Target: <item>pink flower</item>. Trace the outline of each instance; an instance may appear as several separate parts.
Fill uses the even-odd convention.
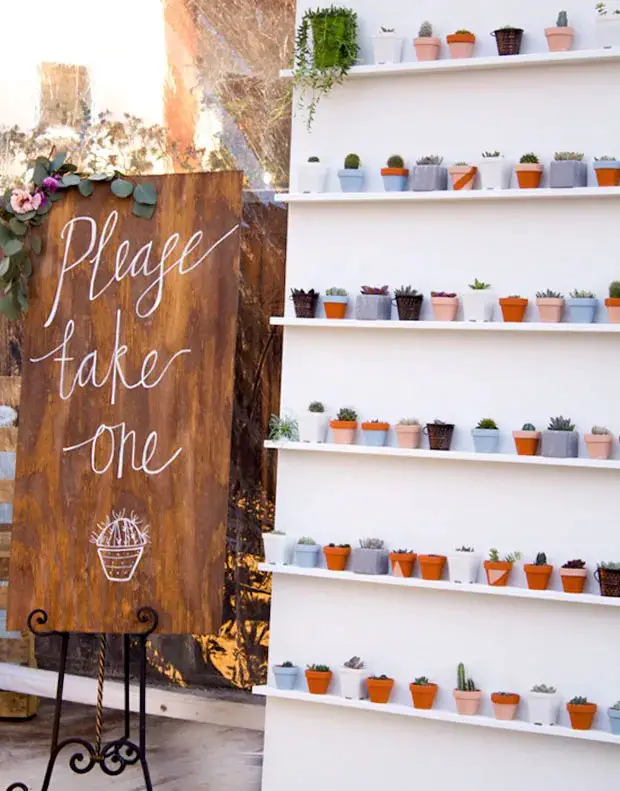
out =
[[[49,176],[42,180],[42,187],[46,190],[51,193],[55,193],[59,187],[61,183],[60,179],[53,176]]]
[[[27,189],[19,189],[17,188],[12,191],[10,198],[10,204],[15,214],[24,214],[31,211],[35,211],[42,205],[42,195],[39,191],[33,194]]]

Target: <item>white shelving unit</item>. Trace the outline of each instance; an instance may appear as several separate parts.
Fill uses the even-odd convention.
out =
[[[608,335],[620,334],[620,324],[593,323],[589,324],[526,322],[519,323],[513,322],[504,323],[499,321],[495,322],[479,323],[459,321],[448,322],[440,321],[400,321],[396,320],[368,321],[349,319],[336,320],[320,318],[316,319],[301,319],[290,316],[272,317],[270,321],[271,325],[293,328],[378,331],[383,330],[422,332],[487,333],[543,333],[560,334],[571,333],[591,335],[601,334]]]

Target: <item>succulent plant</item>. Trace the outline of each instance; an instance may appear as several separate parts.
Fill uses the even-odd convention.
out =
[[[501,559],[499,552],[496,548],[492,548],[489,552],[489,561],[494,562],[500,562],[513,563],[522,558],[522,553],[518,551],[508,553]]]
[[[391,551],[394,553],[392,554],[405,555],[415,554],[414,550],[406,548],[399,548]]]
[[[304,537],[299,538],[297,542],[298,544],[303,545],[316,545],[317,542],[312,538],[307,536],[302,536]]]
[[[539,566],[546,566],[547,564],[547,558],[546,553],[542,552],[538,552],[540,553],[537,553],[535,561],[534,560],[534,565]]]
[[[475,278],[474,282],[467,286],[472,290],[478,291],[479,290],[487,290],[491,288],[490,284],[485,283]]]
[[[456,552],[471,553],[475,551],[474,547],[470,547],[464,545],[460,547],[455,549]]]
[[[424,676],[420,677],[417,677],[412,683],[415,685],[426,686],[430,684],[430,682],[428,678]]]
[[[536,431],[536,428],[534,424],[530,423],[524,423],[522,427],[521,431]]]
[[[418,291],[411,286],[402,286],[394,290],[394,297],[417,297],[422,295]]]
[[[295,442],[299,441],[299,426],[297,420],[289,416],[280,417],[272,414],[269,421],[269,431],[268,438],[273,441],[287,440]]]
[[[550,694],[554,694],[557,692],[556,688],[552,686],[548,686],[544,684],[539,684],[532,687],[531,691],[537,693]]]
[[[386,680],[390,680],[390,677],[384,674],[380,674],[382,675],[370,675],[367,680],[377,680],[381,681]]]
[[[433,291],[431,293],[431,297],[444,298],[456,298],[457,294],[455,292]]]
[[[436,155],[427,155],[417,160],[416,163],[419,166],[437,166],[441,165],[443,161],[443,157]]]
[[[523,155],[520,159],[520,164],[539,164],[540,161],[538,156],[534,153],[530,152]]]
[[[598,564],[598,568],[613,571],[620,571],[620,562],[615,562],[603,561]]]
[[[565,418],[561,415],[550,419],[549,426],[548,424],[547,430],[552,431],[574,431],[576,426],[572,423],[570,418]]]
[[[490,430],[497,430],[498,426],[494,420],[489,418],[484,418],[479,421],[476,427],[477,429]]]
[[[361,286],[361,294],[366,295],[389,296],[389,286],[385,285],[381,287]]]
[[[377,538],[368,538],[366,539],[359,539],[359,543],[361,548],[366,549],[379,550],[383,550],[385,546],[384,540]]]
[[[453,166],[456,167],[469,167],[469,163],[465,161],[456,161]]]
[[[594,158],[594,161],[599,162],[614,162],[618,159],[614,156],[605,155],[603,156]]]
[[[620,710],[620,701],[617,701],[615,704],[610,707],[611,709],[616,710]]]
[[[466,678],[464,663],[459,663],[457,670],[457,689],[460,691],[467,691],[471,692],[478,691],[472,678]]]
[[[554,156],[555,161],[582,161],[584,157],[583,153],[564,151],[560,152],[556,152]]]
[[[403,157],[399,155],[393,155],[388,158],[387,163],[387,168],[402,169],[406,166],[405,165]]]
[[[620,281],[613,281],[609,287],[609,294],[610,298],[620,298]]]
[[[315,672],[330,672],[330,667],[326,665],[322,664],[311,664],[307,666],[307,670]]]
[[[570,297],[574,299],[590,299],[595,298],[596,295],[592,292],[587,290],[579,290],[575,289],[570,293]]]
[[[308,163],[317,163],[320,161],[318,156],[312,156],[308,158]]]
[[[564,299],[564,295],[559,292],[548,289],[544,290],[546,291],[540,291],[536,293],[536,297],[540,299]]]
[[[611,431],[605,427],[594,425],[591,430],[591,434],[596,435],[610,435]]]
[[[354,153],[349,153],[351,154],[346,155],[344,162],[344,169],[359,169],[361,165],[361,161],[360,156]]]
[[[404,426],[413,426],[420,425],[420,421],[415,418],[403,418],[398,421],[397,425]]]
[[[456,31],[456,34],[467,35],[474,35],[472,32],[472,31],[465,29],[460,29]]]
[[[318,293],[313,288],[307,291],[303,289],[291,288],[291,294],[293,297],[298,296],[310,296],[318,298]]]
[[[382,26],[379,28],[379,32],[383,34],[391,34],[395,32],[395,28],[387,28]]]
[[[348,660],[344,663],[344,667],[357,670],[364,668],[364,663],[362,659],[358,656],[353,656]]]
[[[329,543],[327,546],[330,548],[351,548],[350,544],[345,543],[341,544]]]
[[[290,668],[294,667],[294,664],[293,663],[289,661],[285,661],[279,665],[276,666],[279,667],[286,668]]]
[[[337,287],[332,287],[326,290],[326,296],[348,296],[348,292],[345,289]]]
[[[433,28],[432,24],[428,21],[424,21],[421,25],[418,32],[418,37],[423,38],[429,38],[433,36]]]
[[[482,153],[482,157],[485,159],[492,159],[499,158],[502,156],[500,151],[486,151]]]
[[[563,10],[558,13],[556,24],[557,27],[568,27],[568,17],[566,11]]]
[[[568,561],[563,564],[562,568],[573,569],[583,569],[587,566],[584,560],[578,559]]]
[[[358,417],[357,412],[352,408],[348,407],[344,407],[339,410],[336,420],[344,422],[352,422],[357,421]]]
[[[576,705],[584,705],[588,704],[588,700],[587,697],[581,696],[575,696],[568,701],[569,704]]]
[[[323,403],[318,401],[314,401],[309,404],[308,411],[312,413],[325,413],[325,408]]]

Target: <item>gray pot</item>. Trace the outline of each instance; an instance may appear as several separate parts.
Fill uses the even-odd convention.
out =
[[[415,165],[412,170],[412,191],[435,191],[447,189],[447,168],[439,165]]]
[[[357,548],[353,548],[351,555],[350,568],[353,572],[362,574],[379,575],[387,574],[389,565],[388,558],[388,551],[384,550]]]
[[[282,689],[291,690],[295,688],[299,668],[296,666],[290,667],[274,666],[273,671],[276,687]]]
[[[565,161],[557,161],[553,160],[550,164],[549,186],[552,188],[566,188],[583,187],[587,186],[587,164],[582,161],[569,160]]]
[[[355,318],[358,320],[390,320],[391,316],[392,300],[390,296],[378,295],[358,295],[356,299],[355,312]]]
[[[320,548],[319,545],[301,544],[296,544],[295,549],[295,565],[305,568],[313,568],[317,566],[318,562]]]
[[[541,455],[546,457],[557,458],[575,458],[578,456],[579,434],[575,431],[555,431],[547,430],[542,432],[541,449]]]

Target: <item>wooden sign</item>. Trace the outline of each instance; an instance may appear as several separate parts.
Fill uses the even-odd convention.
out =
[[[161,633],[205,633],[217,630],[221,618],[237,308],[242,176],[237,172],[147,177],[158,189],[158,205],[151,221],[131,215],[131,201],[114,198],[107,185],[98,185],[90,198],[72,190],[49,214],[44,255],[37,262],[26,325],[9,594],[9,627],[21,630],[30,612],[38,607],[49,614],[48,628],[65,631],[121,633],[143,631],[135,616],[140,607],[151,606],[158,612]]]

